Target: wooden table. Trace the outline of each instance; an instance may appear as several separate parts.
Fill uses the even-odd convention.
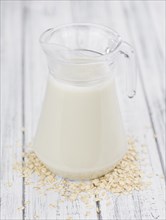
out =
[[[38,215],[40,219],[68,219],[70,215],[74,219],[115,219],[119,220],[140,219],[165,219],[165,184],[163,176],[165,165],[165,138],[164,134],[165,128],[164,122],[165,118],[165,106],[164,102],[165,82],[164,64],[165,50],[165,2],[163,1],[28,1],[24,2],[18,1],[1,1],[2,8],[1,32],[2,42],[1,57],[2,65],[1,69],[2,79],[1,87],[2,95],[2,127],[1,186],[1,219],[28,219],[26,220],[34,219],[34,215]],[[38,39],[40,35],[45,29],[70,22],[89,22],[101,24],[109,26],[117,31],[124,39],[134,45],[137,52],[139,71],[137,91],[136,97],[130,102],[128,111],[126,112],[127,122],[129,126],[129,132],[139,140],[138,147],[139,149],[141,144],[147,145],[148,153],[144,155],[142,151],[146,165],[142,165],[142,169],[152,175],[151,185],[147,190],[141,191],[136,191],[128,195],[110,195],[110,204],[108,207],[105,201],[94,203],[89,216],[85,216],[86,208],[82,202],[78,200],[71,202],[60,203],[57,195],[52,195],[44,197],[40,197],[36,191],[31,187],[24,184],[24,179],[13,171],[13,163],[17,160],[22,161],[22,152],[26,150],[27,145],[33,138],[37,123],[45,89],[47,73],[48,73],[46,61],[39,44]],[[32,203],[23,210],[19,211],[16,209],[21,206],[27,199]],[[57,201],[57,208],[54,209],[48,206],[53,196]],[[96,211],[96,205],[100,210],[99,214]]]

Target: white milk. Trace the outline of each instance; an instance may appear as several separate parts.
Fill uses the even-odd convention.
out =
[[[57,80],[51,76],[49,76],[45,99],[39,122],[37,133],[34,146],[34,150],[42,161],[52,170],[59,175],[75,179],[83,179],[94,178],[108,172],[122,157],[127,150],[126,139],[123,126],[116,91],[114,79],[108,79],[104,82],[86,86],[72,85]]]

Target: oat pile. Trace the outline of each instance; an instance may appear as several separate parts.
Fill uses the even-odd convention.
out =
[[[35,153],[31,151],[23,154],[24,164],[17,162],[14,166],[14,170],[18,171],[25,179],[25,185],[31,185],[41,194],[46,195],[48,191],[53,191],[59,193],[65,199],[72,201],[76,200],[77,198],[81,199],[85,203],[87,203],[90,197],[95,195],[95,201],[99,201],[104,198],[107,194],[107,192],[116,193],[128,193],[134,190],[140,190],[144,188],[144,185],[142,179],[142,173],[139,166],[135,144],[134,140],[130,138],[128,142],[129,147],[128,151],[124,157],[119,163],[112,171],[101,177],[93,180],[85,181],[72,181],[68,179],[61,178],[57,176],[48,169],[38,158]],[[33,181],[34,179],[34,175],[37,179],[37,181]]]

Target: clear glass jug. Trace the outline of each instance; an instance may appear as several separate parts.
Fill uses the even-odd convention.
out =
[[[106,27],[98,25],[84,23],[72,24],[50,29],[44,32],[39,39],[48,61],[49,73],[46,92],[34,144],[34,149],[39,158],[53,171],[60,176],[67,177],[73,179],[92,179],[103,175],[112,169],[122,158],[127,150],[126,137],[123,124],[116,90],[115,79],[116,72],[114,68],[120,54],[124,56],[129,65],[126,80],[127,95],[131,98],[135,95],[135,84],[136,77],[134,52],[131,46],[121,40],[120,36],[114,31]]]

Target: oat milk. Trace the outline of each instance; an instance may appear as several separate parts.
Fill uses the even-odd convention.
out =
[[[77,179],[85,179],[98,177],[113,168],[113,167],[123,156],[127,149],[126,141],[116,90],[114,79],[110,77],[101,82],[88,85],[71,84],[57,79],[50,75],[48,80],[47,88],[38,127],[34,145],[34,149],[39,157],[48,167],[59,175],[66,177]]]

